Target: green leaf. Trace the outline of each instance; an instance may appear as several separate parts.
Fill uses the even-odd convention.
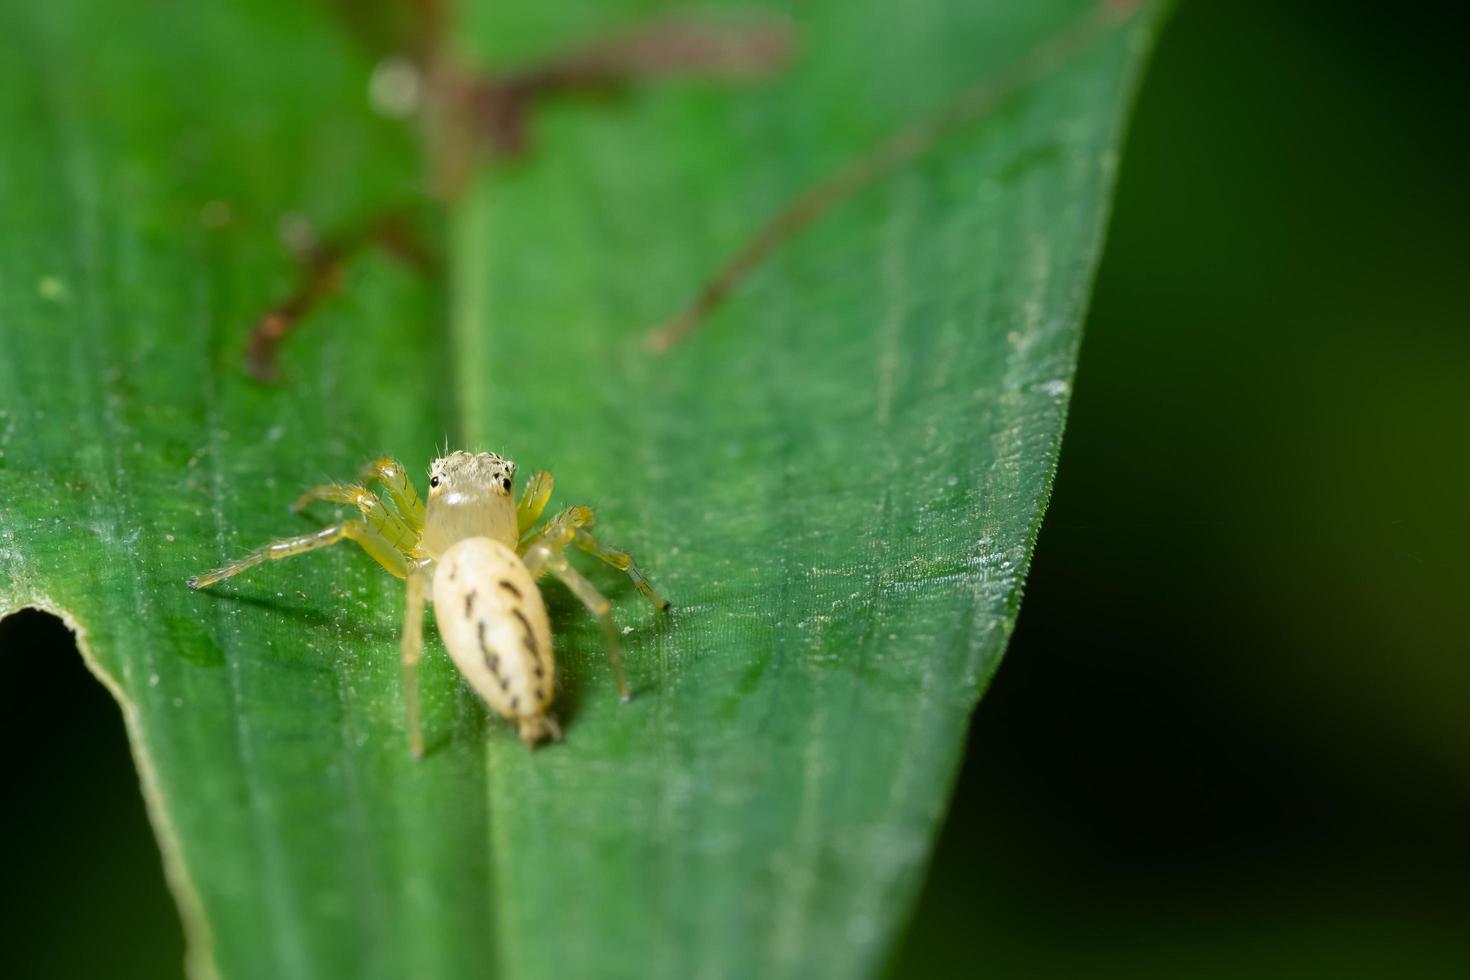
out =
[[[285,215],[333,228],[415,195],[422,167],[413,133],[371,115],[365,99],[370,62],[323,8],[273,1],[243,6],[69,0],[0,10],[0,33],[15,40],[0,79],[0,610],[33,604],[65,615],[94,670],[120,700],[199,976],[841,976],[879,972],[920,882],[975,703],[1004,650],[1055,464],[1089,283],[1098,255],[1122,120],[1153,17],[1113,30],[819,221],[772,256],[693,337],[661,357],[640,342],[778,208],[876,141],[1054,36],[1089,5],[925,0],[904,6],[833,1],[795,7],[802,48],[792,67],[756,87],[693,81],[643,85],[612,103],[559,103],[534,119],[528,158],[484,173],[447,210],[447,276],[428,279],[375,251],[350,261],[339,291],[283,347],[279,387],[251,382],[242,361],[248,327],[297,276],[277,237]],[[636,700],[618,704],[595,626],[556,586],[547,588],[565,683],[557,695],[566,741],[531,753],[462,685],[432,633],[423,683],[429,756],[416,765],[405,748],[397,648],[402,586],[348,547],[261,568],[201,595],[183,580],[266,540],[313,526],[286,509],[300,489],[390,451],[420,473],[444,436],[556,473],[558,500],[596,505],[605,539],[630,549],[677,608],[658,618],[614,572],[590,571],[618,607]],[[472,57],[516,60],[632,22],[644,4],[549,1],[509,12],[489,3],[465,12],[459,44]]]

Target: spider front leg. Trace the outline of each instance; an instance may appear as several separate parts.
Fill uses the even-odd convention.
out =
[[[293,504],[293,510],[300,512],[312,502],[318,500],[355,506],[360,510],[365,521],[377,531],[396,549],[403,552],[412,552],[419,542],[422,530],[411,528],[404,518],[393,512],[376,496],[359,484],[326,484],[313,487],[301,495]]]
[[[517,507],[517,528],[519,537],[523,537],[532,529],[543,513],[553,491],[554,479],[551,473],[542,469],[532,476],[526,486]]]
[[[424,527],[425,509],[403,465],[392,457],[382,457],[364,466],[358,478],[363,484],[375,479],[382,483],[398,511],[409,528],[415,532],[421,533]]]
[[[380,532],[363,520],[352,520],[329,526],[312,533],[273,541],[222,567],[189,579],[187,584],[193,589],[200,589],[216,583],[269,560],[279,560],[333,545],[344,539],[356,541],[367,553],[392,574],[399,578],[406,577],[409,570],[407,560]]]
[[[656,591],[628,553],[602,544],[593,534],[584,527],[576,527],[573,533],[573,542],[578,548],[627,574],[641,595],[659,611],[668,611],[672,604]]]
[[[401,649],[403,686],[409,747],[415,759],[422,759],[423,753],[419,699],[418,668],[423,642],[423,616],[426,592],[432,579],[433,561],[427,559],[414,564],[407,577],[406,602]]]
[[[668,611],[672,606],[652,585],[628,553],[601,543],[589,529],[596,521],[595,512],[587,506],[573,506],[557,514],[539,532],[523,541],[522,551],[526,552],[538,543],[545,542],[559,548],[569,543],[628,575],[641,595],[659,611]]]
[[[522,558],[533,579],[549,571],[572,592],[601,623],[610,664],[620,699],[625,702],[632,700],[624,672],[621,645],[618,639],[616,626],[611,615],[611,603],[567,561],[558,544],[542,540],[531,546]]]

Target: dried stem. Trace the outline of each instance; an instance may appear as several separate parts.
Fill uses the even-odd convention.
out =
[[[738,81],[766,76],[788,60],[792,34],[789,21],[764,16],[737,21],[682,17],[657,21],[620,36],[595,41],[519,70],[502,74],[467,74],[448,65],[443,43],[450,14],[448,0],[401,0],[377,4],[375,16],[366,16],[345,0],[334,0],[345,24],[376,57],[386,52],[407,53],[425,86],[427,100],[421,107],[437,193],[449,199],[462,187],[487,149],[490,157],[517,157],[526,151],[529,116],[546,99],[583,95],[604,95],[639,81],[686,76]],[[306,252],[298,282],[290,295],[259,318],[247,341],[250,374],[264,382],[276,380],[278,348],[311,312],[339,288],[345,264],[364,248],[379,246],[426,271],[435,264],[413,229],[410,209],[395,209],[324,241]]]
[[[645,342],[652,351],[665,352],[689,336],[756,267],[780,247],[840,203],[871,184],[934,149],[948,135],[979,120],[1041,80],[1054,73],[1127,20],[1141,4],[1135,0],[1104,0],[999,72],[967,86],[940,107],[883,140],[858,157],[854,157],[775,215],[713,275],[684,310],[646,335]]]
[[[408,265],[427,273],[437,267],[437,261],[414,230],[409,207],[384,212],[345,232],[311,247],[303,258],[299,281],[287,298],[261,316],[249,336],[247,357],[251,374],[261,382],[274,382],[278,373],[276,359],[279,346],[296,328],[302,319],[339,288],[345,263],[363,249],[376,246]]]

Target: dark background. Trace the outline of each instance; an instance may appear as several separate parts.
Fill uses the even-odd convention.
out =
[[[1166,30],[1137,105],[1057,481],[1009,655],[974,721],[969,752],[927,886],[892,971],[898,977],[1114,976],[1429,977],[1470,976],[1470,418],[1470,203],[1464,32],[1451,5],[1184,1]],[[0,976],[177,976],[183,948],[114,703],[85,670],[59,621],[29,613],[0,622],[0,742],[11,760],[0,828],[4,851]]]

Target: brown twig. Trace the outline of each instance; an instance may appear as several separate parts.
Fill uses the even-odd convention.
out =
[[[969,85],[945,103],[841,166],[774,216],[725,262],[698,292],[692,302],[673,318],[648,332],[644,342],[654,352],[665,352],[689,336],[762,261],[838,204],[880,179],[928,152],[957,129],[977,121],[1061,67],[1129,19],[1141,4],[1140,0],[1104,0],[999,72]]]
[[[468,74],[449,66],[442,46],[449,14],[447,0],[405,0],[377,3],[375,16],[358,18],[354,4],[335,0],[340,15],[362,44],[376,55],[409,52],[413,68],[426,83],[427,100],[421,107],[438,195],[452,198],[479,162],[482,149],[501,159],[526,152],[529,118],[537,106],[552,98],[611,94],[639,81],[686,76],[740,81],[765,76],[786,62],[792,47],[790,22],[765,16],[737,21],[682,17],[656,21],[619,36],[597,40],[519,70],[498,74]],[[291,294],[259,318],[247,342],[250,374],[265,383],[277,379],[277,350],[308,315],[339,288],[345,264],[364,248],[378,246],[427,271],[435,264],[413,231],[408,209],[392,210],[306,250],[299,279]]]
[[[278,377],[277,354],[279,346],[296,328],[302,319],[339,288],[345,263],[363,249],[375,246],[408,265],[426,273],[433,271],[438,262],[413,229],[409,207],[384,212],[337,236],[310,246],[303,257],[301,272],[296,286],[286,299],[274,306],[258,320],[249,337],[247,355],[250,372],[260,382],[274,382]]]
[[[791,55],[793,31],[788,21],[762,17],[745,22],[715,21],[685,16],[653,22],[625,34],[592,42],[518,71],[480,76],[466,81],[459,96],[473,126],[486,138],[496,156],[517,156],[525,150],[527,120],[536,105],[549,99],[570,96],[607,96],[638,82],[684,77],[739,81],[763,78],[784,65]]]

